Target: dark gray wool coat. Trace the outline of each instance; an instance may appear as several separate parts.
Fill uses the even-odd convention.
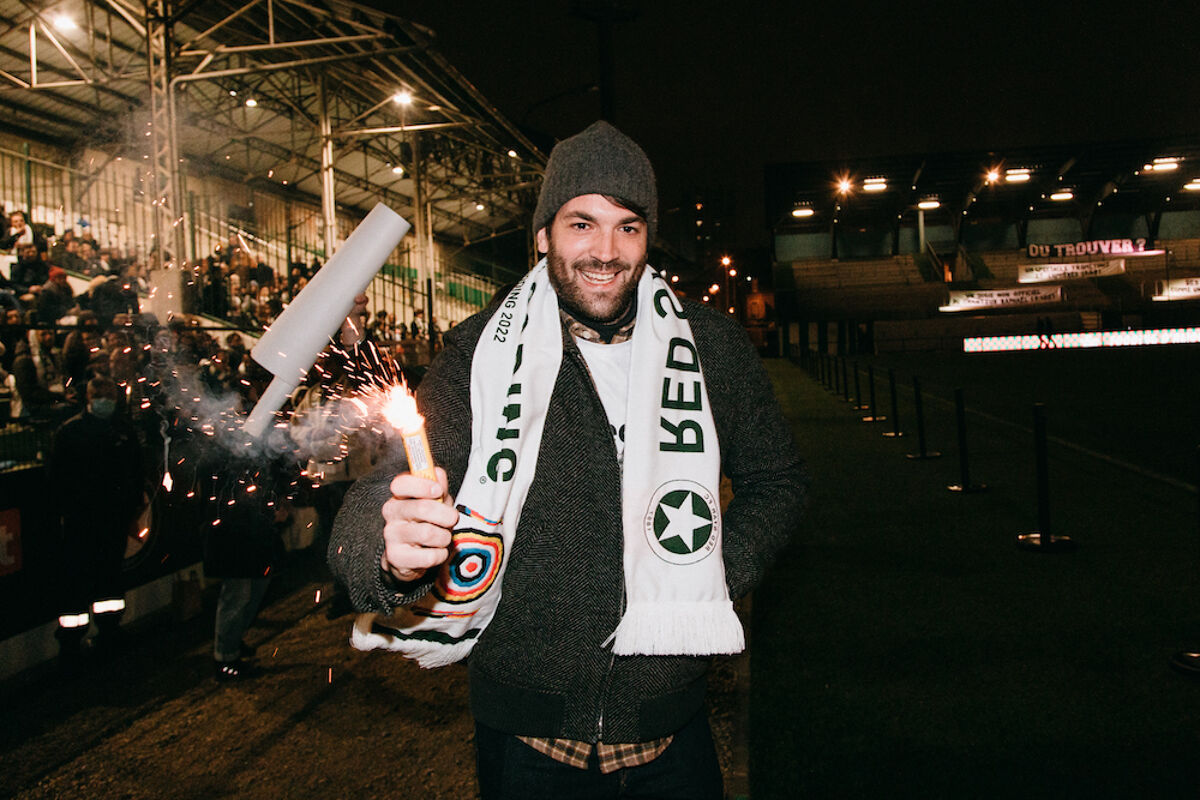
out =
[[[614,743],[646,741],[674,733],[702,708],[708,658],[684,656],[616,656],[604,644],[621,617],[624,604],[620,479],[616,452],[605,413],[580,352],[564,328],[564,356],[550,402],[535,475],[508,560],[499,607],[468,659],[473,715],[485,725],[515,734]],[[720,442],[722,471],[731,481],[734,497],[723,516],[723,555],[731,597],[749,593],[798,524],[805,500],[806,473],[760,360],[740,325],[700,304],[683,301],[700,358]],[[380,568],[383,520],[380,512],[391,478],[405,467],[394,460],[354,484],[338,516],[329,549],[329,565],[359,611],[386,612],[421,595],[398,595]],[[447,470],[453,494],[463,479],[471,439],[471,413],[468,393],[472,353],[489,314],[485,310],[446,333],[444,349],[416,391],[436,462]]]

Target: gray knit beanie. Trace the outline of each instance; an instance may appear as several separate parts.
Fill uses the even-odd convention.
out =
[[[551,152],[533,220],[533,232],[549,226],[560,208],[574,197],[589,194],[601,194],[619,198],[639,207],[646,215],[648,242],[653,240],[657,223],[657,196],[655,175],[650,161],[640,146],[608,122],[598,121],[581,132],[558,143]]]

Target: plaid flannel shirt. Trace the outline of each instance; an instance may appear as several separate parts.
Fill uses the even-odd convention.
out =
[[[622,768],[638,766],[651,762],[663,753],[673,740],[671,736],[642,743],[622,744],[607,744],[599,742],[594,746],[588,743],[567,739],[553,739],[518,736],[521,741],[543,754],[561,763],[580,769],[587,769],[589,758],[594,748],[597,755],[600,772],[607,774]]]

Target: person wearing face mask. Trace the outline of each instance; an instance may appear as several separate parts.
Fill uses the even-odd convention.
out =
[[[96,376],[87,383],[85,410],[63,423],[54,436],[49,477],[60,498],[60,518],[64,560],[62,605],[57,636],[60,646],[60,661],[67,670],[78,666],[91,621],[97,623],[97,648],[102,652],[111,652],[117,641],[119,621],[125,606],[121,572],[128,538],[136,532],[132,529],[145,500],[142,453],[135,430],[120,409],[120,388],[107,376]]]

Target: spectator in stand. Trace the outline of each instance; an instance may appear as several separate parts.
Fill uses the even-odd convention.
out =
[[[413,314],[413,319],[410,326],[410,333],[413,338],[423,338],[427,336],[428,328],[424,316],[423,310],[419,308],[415,308]]]
[[[43,285],[49,277],[49,266],[36,246],[32,244],[23,244],[18,249],[18,259],[10,269],[10,282],[14,288],[14,292],[24,301],[32,301]]]
[[[62,267],[54,266],[49,269],[49,278],[42,286],[37,301],[36,315],[39,323],[45,325],[54,325],[74,307],[74,293],[69,284],[66,271]]]
[[[15,285],[6,277],[0,273],[0,314],[10,309],[15,309],[19,313],[22,309],[22,305],[18,297]]]
[[[89,240],[84,240],[80,242],[78,249],[79,258],[82,265],[81,271],[87,276],[92,277],[102,274],[102,266],[93,241]]]
[[[238,332],[234,331],[229,333],[225,338],[225,346],[228,353],[228,357],[230,368],[236,373],[240,373],[241,368],[248,354],[243,338]]]
[[[89,366],[92,358],[99,350],[102,344],[99,322],[93,312],[84,310],[79,313],[77,319],[77,328],[68,334],[62,349],[62,363],[64,375],[64,393],[70,402],[82,402],[85,389],[88,382],[94,375]]]
[[[275,285],[276,276],[274,270],[259,257],[254,268],[251,273],[251,278],[257,282],[260,288],[270,288],[273,292]]]
[[[96,275],[109,276],[119,274],[120,270],[116,265],[112,251],[109,249],[99,249],[97,252],[97,259],[95,267],[97,271]]]
[[[88,265],[80,255],[81,242],[77,239],[73,238],[66,241],[61,250],[61,255],[56,254],[52,256],[52,263],[71,271],[85,273]]]
[[[372,339],[381,347],[390,345],[394,337],[394,328],[389,318],[387,310],[379,310],[370,324],[367,331]]]
[[[50,249],[51,262],[62,266],[68,252],[68,247],[73,241],[77,253],[78,241],[73,230],[67,230],[61,236],[57,237]]]
[[[18,345],[25,337],[28,329],[23,320],[20,309],[9,309],[4,310],[0,323],[0,343],[5,348],[5,352],[0,358],[0,367],[10,374]]]
[[[111,379],[98,377],[88,382],[86,410],[66,421],[55,434],[51,464],[50,483],[55,489],[62,521],[64,576],[63,596],[66,600],[59,621],[60,660],[67,667],[77,666],[91,613],[99,630],[98,646],[109,651],[117,644],[118,627],[125,605],[121,571],[128,539],[144,501],[142,454],[135,429],[119,411],[120,390]]]
[[[40,252],[45,252],[47,248],[47,243],[44,237],[34,231],[32,226],[28,224],[24,212],[20,211],[14,211],[9,214],[9,229],[6,235],[0,238],[0,250],[13,250],[23,245],[32,245]]]
[[[20,413],[13,416],[37,419],[61,419],[68,407],[64,401],[64,376],[54,345],[54,331],[46,329],[28,331],[26,339],[19,344],[11,369],[20,406]]]
[[[130,297],[116,278],[100,275],[93,278],[87,291],[79,297],[79,307],[89,309],[95,314],[102,328],[106,329],[112,325],[113,316],[120,313],[134,313],[138,311],[136,294]]]

